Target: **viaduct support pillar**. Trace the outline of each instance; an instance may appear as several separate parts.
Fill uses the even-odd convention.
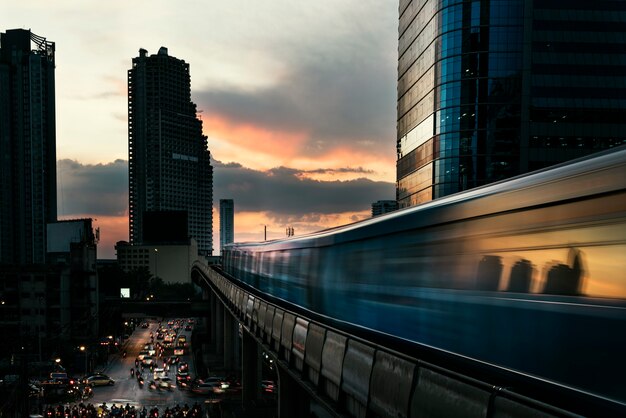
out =
[[[252,407],[257,400],[261,398],[261,389],[260,385],[261,381],[262,365],[260,348],[252,336],[248,332],[243,332],[242,341],[242,404],[244,408]]]
[[[234,369],[235,361],[235,353],[236,347],[235,342],[235,338],[237,338],[237,332],[235,326],[237,322],[229,313],[225,312],[223,314],[223,347],[224,369],[229,371]]]
[[[278,418],[301,417],[305,417],[309,416],[310,408],[310,397],[295,379],[291,377],[288,372],[277,364],[278,378]]]
[[[210,320],[210,324],[212,324],[208,327],[209,339],[209,343],[212,350],[215,350],[216,342],[216,319],[215,319],[217,312],[217,304],[219,303],[216,296],[213,292],[210,292],[209,304]]]
[[[218,355],[222,355],[224,352],[224,331],[225,311],[225,307],[216,299],[216,306],[214,323],[215,329],[215,353]]]

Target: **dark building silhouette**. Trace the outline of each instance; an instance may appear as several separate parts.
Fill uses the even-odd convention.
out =
[[[143,231],[143,243],[147,245],[154,244],[185,244],[189,242],[188,229],[188,215],[186,211],[153,211],[151,212],[145,212],[143,218],[144,222]]]
[[[234,203],[233,199],[220,199],[220,253],[225,245],[234,242]]]
[[[146,49],[140,49],[139,57],[133,58],[132,68],[128,72],[129,189],[129,220],[130,244],[141,245],[144,234],[144,213],[155,211],[186,211],[188,215],[188,235],[197,241],[199,255],[206,256],[212,255],[212,170],[206,137],[202,133],[202,122],[197,116],[196,106],[191,100],[189,64],[184,61],[168,55],[167,48],[161,47],[158,54],[148,56]]]
[[[512,268],[507,290],[507,291],[514,292],[529,293],[531,285],[532,277],[532,272],[533,268],[531,262],[525,259],[516,262]]]
[[[30,30],[14,29],[0,34],[0,263],[17,264],[37,264],[46,262],[46,223],[56,221],[57,211],[56,172],[55,95],[55,44],[34,34]]]
[[[503,267],[500,256],[486,255],[480,260],[476,277],[476,289],[486,291],[498,291],[500,279],[502,273]]]
[[[457,2],[413,0],[400,0],[399,23],[397,166],[397,197],[400,207],[406,207],[541,168],[625,143],[626,139],[626,50],[624,46],[626,26],[620,16],[625,13],[626,3],[621,1],[491,0]]]
[[[394,211],[398,209],[398,205],[397,201],[393,200],[380,200],[372,203],[372,217],[378,216],[387,213]]]
[[[582,290],[584,278],[584,270],[582,260],[582,253],[578,250],[573,248],[569,250],[568,261],[569,265],[563,264],[557,264],[551,267],[548,271],[543,293],[550,294],[556,294],[574,296],[582,295]]]
[[[23,345],[28,353],[44,359],[53,352],[61,352],[66,348],[79,343],[90,343],[97,337],[99,330],[99,305],[96,263],[97,255],[97,234],[93,231],[91,218],[53,222],[47,225],[47,263],[29,264],[0,264],[0,297],[2,304],[0,319],[0,332],[11,337],[7,343],[0,345],[0,358],[4,354],[20,352],[19,345]]]

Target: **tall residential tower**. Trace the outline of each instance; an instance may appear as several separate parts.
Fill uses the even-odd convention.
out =
[[[14,29],[0,34],[0,264],[43,264],[46,260],[46,226],[48,222],[56,222],[57,213],[55,102],[55,44],[34,34],[30,30]]]
[[[148,55],[145,49],[139,49],[139,57],[133,58],[133,66],[128,72],[129,185],[129,224],[131,244],[142,244],[144,240],[144,212],[182,210],[188,212],[188,235],[197,241],[199,255],[206,256],[212,255],[212,167],[210,163],[210,153],[207,148],[207,137],[202,134],[202,122],[197,116],[196,106],[191,100],[189,64],[184,61],[168,55],[167,48],[161,47],[156,55]]]
[[[225,245],[234,242],[234,204],[233,199],[220,199],[220,253],[221,253]]]
[[[604,149],[626,143],[626,26],[625,21],[626,1],[503,0],[400,0],[399,34],[397,164],[397,198],[400,207],[407,207],[457,192],[548,166]]]

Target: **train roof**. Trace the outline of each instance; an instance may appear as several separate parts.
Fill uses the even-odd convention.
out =
[[[405,229],[440,222],[449,215],[453,218],[475,216],[501,211],[517,209],[569,199],[614,191],[626,188],[626,145],[539,170],[450,195],[421,204],[352,223],[289,238],[259,242],[230,243],[226,248],[238,248],[242,250],[259,251],[309,247],[319,247]],[[487,206],[483,202],[484,198],[498,195],[504,198],[496,200],[492,199]],[[605,174],[610,172],[615,175],[608,182]],[[442,208],[458,208],[452,214]],[[573,182],[567,188],[565,182]]]

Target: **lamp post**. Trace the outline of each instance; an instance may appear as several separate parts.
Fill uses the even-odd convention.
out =
[[[84,357],[84,372],[86,376],[88,372],[87,367],[88,369],[88,366],[87,354],[88,354],[87,350],[85,346],[81,345],[79,348],[82,353],[83,351]]]
[[[156,248],[154,249],[155,253],[155,277],[159,278],[158,277],[158,249]]]

